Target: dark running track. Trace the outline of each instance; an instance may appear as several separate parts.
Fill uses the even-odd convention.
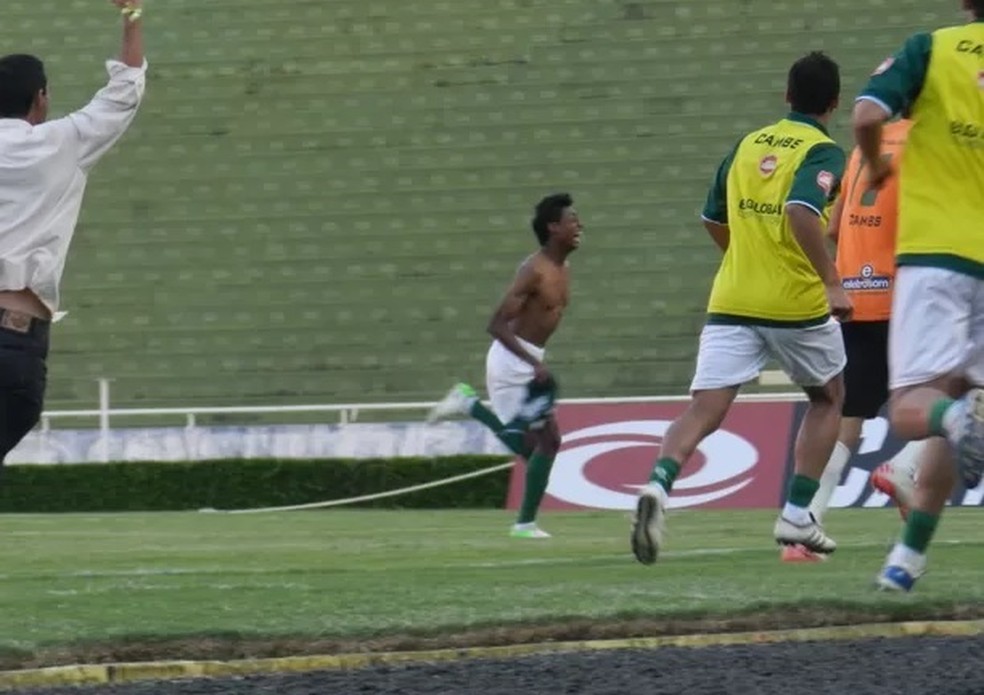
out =
[[[148,682],[125,685],[19,691],[36,695],[282,695],[469,693],[488,695],[584,694],[589,695],[761,695],[884,695],[961,695],[984,694],[984,637],[966,638],[933,637],[715,647],[693,649],[672,647],[649,650],[606,651],[497,660],[480,660],[424,665],[383,666],[364,670],[174,682]]]

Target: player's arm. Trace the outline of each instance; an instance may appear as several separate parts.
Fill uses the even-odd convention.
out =
[[[826,231],[823,222],[823,212],[838,194],[845,167],[844,152],[833,143],[814,146],[798,169],[790,192],[785,204],[785,209],[794,237],[825,287],[832,313],[840,318],[848,318],[853,307],[843,289],[835,264],[828,251],[826,244]]]
[[[540,281],[540,276],[533,262],[531,258],[523,263],[492,316],[487,327],[488,333],[519,358],[539,370],[543,368],[542,364],[528,353],[518,341],[512,327],[513,322],[520,314],[527,303],[537,293]]]
[[[86,106],[58,122],[68,131],[68,136],[77,143],[79,166],[84,170],[90,169],[122,136],[134,119],[145,90],[146,66],[143,43],[142,20],[142,4],[140,0],[112,0],[113,4],[121,10],[123,27],[120,53],[118,59],[107,62],[109,81]]]
[[[899,52],[884,61],[877,69],[856,101],[853,114],[853,126],[856,141],[868,170],[871,183],[880,186],[891,174],[891,166],[881,156],[882,131],[884,122],[910,108],[921,92],[926,77],[932,48],[932,34],[922,33],[910,37]]]
[[[841,218],[843,214],[844,203],[847,196],[846,191],[842,191],[841,195],[838,196],[831,213],[827,231],[828,238],[835,244],[839,241],[839,237],[841,222]]]
[[[701,216],[705,229],[722,252],[726,252],[730,241],[730,229],[728,221],[727,196],[727,180],[737,147],[737,145],[721,163],[716,173],[707,197]]]

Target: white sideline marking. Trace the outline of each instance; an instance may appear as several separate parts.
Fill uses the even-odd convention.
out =
[[[273,569],[248,569],[231,566],[227,567],[203,569],[183,568],[138,568],[122,570],[78,570],[66,573],[44,574],[45,579],[105,579],[129,577],[185,576],[201,576],[230,574],[241,575],[262,575],[290,573],[298,568],[285,570]],[[455,562],[444,564],[444,568],[495,568],[552,565],[566,565],[603,560],[630,560],[630,552],[624,553],[612,553],[571,557],[549,557],[483,562]],[[778,546],[711,548],[661,552],[661,557],[680,558],[733,555],[747,553],[778,552]],[[888,550],[894,539],[889,539],[883,542],[841,543],[838,547],[844,549],[861,549],[882,548]],[[933,546],[981,545],[981,540],[938,540],[933,542]],[[0,580],[35,579],[40,575],[33,574],[28,577],[9,575],[0,575]],[[548,542],[530,540],[531,544]]]
[[[627,551],[623,553],[588,556],[551,558],[529,558],[503,561],[459,564],[455,563],[444,565],[449,568],[461,567],[474,568],[489,568],[533,566],[540,565],[565,564],[603,560],[623,560],[631,554]],[[741,547],[696,549],[677,551],[662,551],[659,557],[674,558],[681,558],[730,555],[748,553],[772,552],[773,548],[769,547]],[[883,548],[887,551],[895,539],[883,542],[843,543],[838,545],[838,549],[860,549]],[[957,540],[935,540],[933,546],[947,545],[951,546],[978,543],[980,541]],[[543,542],[530,540],[530,543]],[[774,550],[778,554],[778,546]]]

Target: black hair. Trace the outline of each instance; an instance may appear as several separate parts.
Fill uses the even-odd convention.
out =
[[[573,206],[573,199],[571,195],[566,193],[557,193],[546,196],[535,205],[532,227],[541,246],[545,246],[549,238],[548,224],[560,222],[565,209]]]
[[[833,108],[840,95],[840,73],[838,64],[823,52],[815,51],[797,60],[790,69],[788,77],[788,95],[791,107],[794,111],[808,115],[823,115]]]
[[[33,106],[35,98],[38,93],[47,89],[47,82],[43,61],[32,55],[14,54],[0,58],[0,118],[25,118]]]
[[[969,4],[971,9],[975,15],[979,19],[984,19],[984,0],[969,0]]]

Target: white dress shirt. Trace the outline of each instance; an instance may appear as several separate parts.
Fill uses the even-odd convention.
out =
[[[65,117],[34,126],[20,119],[0,119],[0,291],[30,289],[54,314],[59,304],[59,288],[68,250],[78,220],[89,171],[123,134],[134,119],[145,89],[146,64],[136,69],[117,61],[107,61],[109,81],[84,108]]]

